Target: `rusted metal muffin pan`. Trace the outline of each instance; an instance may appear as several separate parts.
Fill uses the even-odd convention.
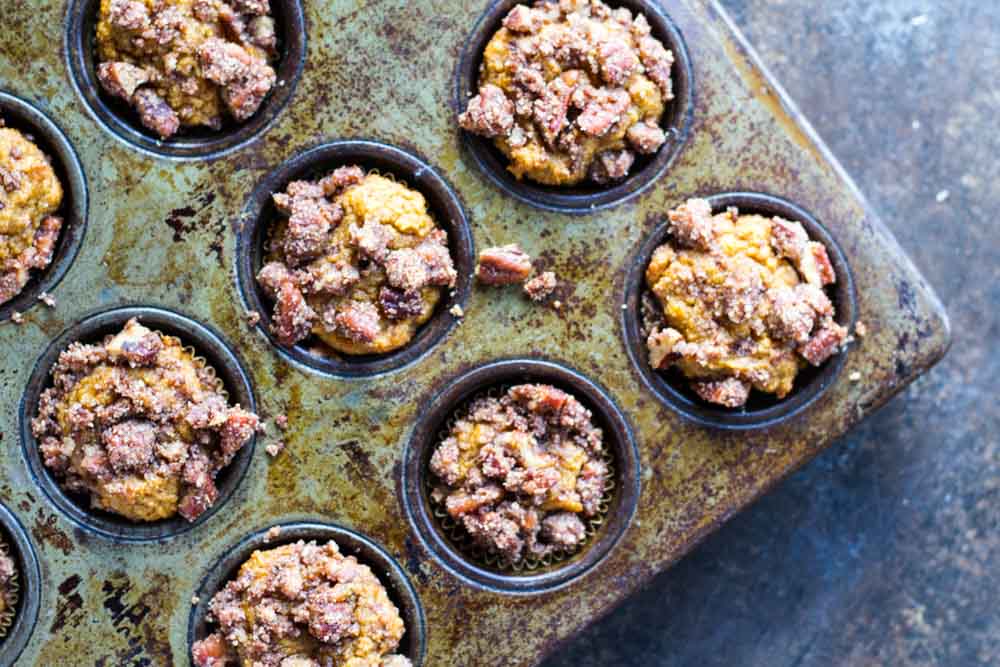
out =
[[[455,116],[475,84],[478,53],[512,0],[272,2],[282,26],[281,85],[249,124],[158,143],[101,93],[94,80],[92,34],[96,0],[11,0],[0,33],[0,104],[9,123],[31,129],[56,163],[68,193],[64,213],[73,219],[56,263],[36,279],[58,300],[55,308],[34,304],[35,293],[0,311],[0,503],[11,514],[3,529],[21,543],[34,600],[19,615],[19,631],[0,644],[0,665],[17,664],[189,665],[190,642],[203,632],[209,598],[276,524],[284,527],[278,540],[329,536],[375,570],[402,611],[408,627],[402,650],[419,665],[531,665],[671,564],[718,526],[816,454],[939,360],[949,345],[948,323],[940,302],[714,1],[687,0],[641,3],[655,31],[677,54],[676,98],[664,122],[672,142],[616,189],[558,192],[511,181],[489,145],[458,130]],[[737,414],[713,412],[643,364],[638,305],[646,257],[664,237],[665,212],[692,197],[800,220],[834,255],[842,323],[864,322],[869,333],[802,383],[790,399]],[[215,366],[232,396],[258,412],[269,426],[223,476],[224,498],[194,525],[128,526],[63,493],[40,462],[27,424],[57,353],[71,340],[97,340],[132,314],[192,345]],[[277,347],[267,330],[268,305],[253,282],[273,216],[268,196],[291,180],[352,163],[390,173],[423,192],[438,223],[446,229],[462,279],[437,314],[403,352],[374,358],[316,358],[309,349]],[[593,411],[613,453],[616,479],[604,523],[580,553],[538,571],[504,572],[470,560],[445,539],[428,506],[426,462],[441,426],[475,392],[524,380],[545,380],[572,392]],[[517,290],[472,287],[475,249],[516,242],[536,259],[536,270],[557,272],[560,307],[534,305]],[[7,321],[12,308],[25,312],[23,325]],[[273,458],[264,449],[281,441],[285,449]],[[278,415],[288,416],[287,431],[274,427]],[[266,316],[253,325],[249,310]]]

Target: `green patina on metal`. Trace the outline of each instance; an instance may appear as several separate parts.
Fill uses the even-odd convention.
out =
[[[530,665],[665,568],[724,521],[812,457],[941,358],[950,340],[943,307],[846,176],[713,2],[670,0],[663,4],[687,40],[695,75],[695,109],[691,138],[668,173],[637,200],[593,215],[576,217],[532,209],[492,187],[462,147],[451,107],[455,67],[467,34],[486,6],[481,0],[390,0],[306,2],[308,46],[304,73],[290,104],[258,142],[215,161],[174,162],[150,158],[113,137],[91,117],[71,84],[62,52],[66,6],[57,0],[7,0],[0,35],[0,88],[33,102],[57,121],[78,152],[90,185],[90,220],[81,253],[55,291],[56,309],[38,305],[25,314],[26,324],[0,323],[0,431],[2,435],[0,498],[29,529],[42,564],[41,612],[20,665],[186,665],[190,598],[211,564],[246,534],[279,521],[314,520],[338,523],[372,537],[404,565],[423,602],[428,627],[426,665]],[[560,312],[532,305],[515,291],[475,290],[465,306],[465,320],[424,358],[401,370],[371,379],[334,379],[291,367],[246,320],[234,275],[235,229],[252,188],[268,171],[307,148],[335,138],[372,138],[417,152],[447,178],[465,204],[477,247],[516,241],[572,287]],[[46,500],[30,476],[18,440],[18,406],[33,364],[53,337],[91,311],[122,304],[153,305],[175,310],[216,327],[239,353],[254,382],[262,416],[288,415],[287,451],[272,460],[259,445],[248,474],[221,511],[194,530],[164,543],[124,546],[80,531]],[[667,210],[689,196],[752,189],[786,197],[814,213],[838,239],[855,273],[860,318],[870,333],[852,347],[845,372],[821,400],[791,422],[752,433],[721,434],[689,425],[646,390],[628,359],[621,327],[625,265]],[[410,531],[398,488],[402,454],[422,405],[446,382],[475,364],[510,356],[548,357],[601,382],[632,422],[641,457],[642,491],[635,520],[609,558],[571,586],[539,596],[510,597],[467,586],[433,560]],[[260,445],[278,437],[273,427]]]

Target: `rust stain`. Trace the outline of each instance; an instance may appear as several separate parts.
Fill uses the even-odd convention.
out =
[[[74,542],[68,535],[58,528],[58,518],[53,514],[46,514],[43,509],[39,507],[31,531],[36,540],[42,543],[46,543],[62,552],[66,556],[70,555],[75,549]]]

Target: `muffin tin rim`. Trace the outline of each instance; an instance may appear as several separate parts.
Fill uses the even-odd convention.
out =
[[[694,68],[684,35],[663,5],[655,0],[604,0],[612,6],[627,6],[635,12],[641,11],[629,5],[638,5],[653,28],[653,34],[673,53],[675,60],[671,75],[674,86],[674,99],[669,102],[660,123],[662,128],[669,114],[674,123],[664,129],[667,134],[667,143],[651,156],[642,168],[629,174],[625,179],[609,186],[596,186],[590,194],[573,194],[564,191],[574,189],[537,184],[527,178],[519,181],[507,170],[508,159],[495,148],[490,140],[469,133],[456,125],[457,136],[462,152],[469,154],[488,182],[506,195],[535,208],[563,214],[586,215],[624,204],[642,195],[664,178],[684,150],[693,131],[696,88]],[[451,110],[453,121],[466,107],[469,99],[475,94],[484,48],[499,28],[504,15],[515,5],[527,4],[526,0],[493,0],[475,23],[462,47],[455,72]]]
[[[128,544],[163,543],[203,527],[239,491],[253,462],[258,436],[256,432],[219,474],[226,476],[218,497],[211,507],[192,523],[178,516],[153,522],[133,521],[109,512],[103,517],[82,501],[75,501],[45,465],[39,451],[39,445],[31,430],[31,421],[35,416],[41,394],[50,384],[51,371],[60,354],[70,343],[104,336],[109,331],[117,331],[132,317],[138,318],[141,323],[165,334],[175,336],[204,356],[228,390],[245,394],[246,406],[238,395],[228,397],[250,412],[257,413],[257,402],[252,377],[245,369],[242,359],[213,326],[178,311],[158,306],[125,304],[86,312],[55,336],[35,360],[19,402],[18,411],[22,455],[32,482],[72,525],[101,539]]]
[[[644,338],[641,331],[641,297],[645,289],[645,272],[653,252],[669,238],[669,223],[663,222],[643,237],[625,265],[624,299],[619,323],[632,370],[640,379],[644,389],[688,422],[723,432],[745,432],[771,428],[800,417],[824,397],[836,383],[847,363],[849,345],[815,370],[816,374],[805,386],[796,386],[790,395],[761,410],[751,411],[731,410],[688,398],[659,372],[649,367]],[[826,247],[837,276],[837,284],[827,289],[837,292],[837,322],[848,329],[849,336],[853,335],[858,316],[857,294],[852,269],[845,253],[833,234],[809,211],[790,199],[769,193],[752,191],[728,191],[705,196],[715,214],[728,207],[736,206],[743,213],[785,217],[804,226],[811,240],[819,241]]]
[[[609,391],[596,381],[568,364],[548,357],[508,357],[492,359],[465,367],[447,377],[426,393],[426,408],[408,433],[402,455],[399,494],[410,530],[433,561],[464,584],[476,589],[508,596],[535,596],[561,590],[577,583],[609,559],[621,544],[633,522],[642,493],[640,468],[641,458],[631,423]],[[441,534],[437,521],[430,512],[426,492],[427,460],[441,426],[468,398],[489,387],[514,382],[521,378],[526,382],[547,382],[571,394],[591,410],[615,456],[617,476],[614,497],[602,527],[593,542],[569,560],[539,574],[519,575],[500,573],[473,562],[458,550]]]
[[[207,607],[213,596],[226,585],[254,551],[274,548],[299,541],[335,541],[343,554],[354,555],[356,551],[367,551],[364,557],[356,556],[360,563],[369,567],[383,586],[403,618],[410,611],[417,628],[406,625],[404,639],[413,635],[410,645],[415,646],[417,655],[413,656],[403,653],[417,667],[424,665],[427,651],[427,623],[422,601],[405,568],[385,547],[368,535],[333,521],[306,518],[302,519],[272,520],[264,527],[243,534],[236,543],[229,545],[211,562],[197,581],[194,596],[197,600],[188,613],[186,640],[187,657],[189,661],[199,626],[207,626]],[[280,528],[280,532],[271,540],[266,537],[272,528]],[[347,541],[351,545],[345,546],[341,541]]]

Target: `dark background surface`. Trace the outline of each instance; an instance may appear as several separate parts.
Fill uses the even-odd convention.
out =
[[[721,0],[770,67],[839,158],[944,301],[952,321],[955,344],[945,360],[876,415],[713,536],[681,562],[545,663],[545,667],[667,666],[1000,665],[1000,411],[997,386],[1000,365],[993,351],[1000,321],[994,309],[1000,302],[1000,37],[1000,2],[985,0]]]

